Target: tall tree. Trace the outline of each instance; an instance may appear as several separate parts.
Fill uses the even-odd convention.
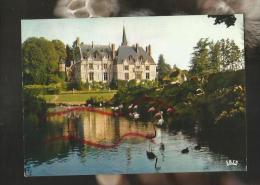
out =
[[[80,40],[78,36],[75,41],[74,41],[72,46],[73,56],[73,60],[76,61],[80,60],[81,56],[80,55],[80,49],[79,48],[80,44]]]
[[[171,71],[171,66],[165,62],[165,60],[162,54],[159,55],[158,64],[158,79],[159,83],[162,83],[163,82],[163,78],[167,76]]]
[[[221,50],[220,43],[218,40],[215,44],[212,40],[212,42],[210,42],[209,47],[209,55],[210,65],[209,63],[210,72],[215,73],[220,71],[221,55]]]
[[[52,40],[52,44],[53,44],[59,59],[59,62],[63,60],[63,61],[65,60],[67,56],[65,46],[63,42],[59,40]]]
[[[226,40],[223,39],[220,41],[221,45],[221,67],[223,71],[230,70],[235,70],[239,69],[243,67],[243,50],[240,49],[233,40],[226,39]]]
[[[28,38],[22,45],[22,55],[24,75],[24,83],[27,84],[47,84],[52,82],[53,78],[53,76],[57,74],[56,73],[58,68],[58,55],[52,43],[44,38],[38,38],[32,37],[34,38]]]
[[[67,55],[66,60],[66,66],[69,66],[67,67],[71,66],[71,61],[75,60],[74,59],[73,56],[73,49],[68,45],[66,45],[66,57]]]
[[[201,80],[203,81],[204,77],[210,72],[209,69],[209,64],[210,66],[209,59],[209,51],[208,47],[210,43],[209,44],[208,38],[204,39],[203,37],[202,40],[201,38],[195,47],[194,46],[194,51],[192,55],[192,57],[190,69],[191,73],[195,75]]]

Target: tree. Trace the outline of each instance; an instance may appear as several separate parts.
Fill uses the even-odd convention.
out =
[[[59,59],[59,62],[63,60],[64,61],[66,59],[67,55],[64,43],[62,41],[58,40],[52,40],[52,44],[53,44]]]
[[[235,16],[233,15],[210,15],[207,17],[215,18],[215,24],[214,22],[215,26],[217,24],[225,23],[227,27],[229,27],[235,25],[236,20],[237,20]]]
[[[243,67],[243,50],[240,50],[240,49],[233,40],[225,39],[227,40],[222,39],[220,42],[221,52],[221,67],[223,71],[232,70],[237,70]]]
[[[80,51],[79,47],[80,43],[79,37],[77,37],[75,41],[74,41],[72,46],[73,60],[76,61],[80,60],[81,56],[80,55]]]
[[[44,38],[38,38],[32,37],[34,38],[28,38],[22,45],[22,54],[23,68],[24,84],[46,84],[50,83],[54,81],[58,68],[58,59],[59,57],[52,43]]]
[[[213,41],[209,44],[209,49],[210,49],[209,53],[210,67],[210,71],[211,73],[215,73],[220,71],[221,55],[221,48],[220,43],[218,40],[215,44]]]
[[[163,78],[167,76],[171,71],[171,67],[170,65],[165,63],[165,60],[162,54],[160,56],[159,54],[158,67],[158,79],[159,83],[162,83],[163,82]]]
[[[66,60],[66,65],[67,67],[71,66],[71,61],[73,61],[74,60],[73,55],[73,49],[68,45],[66,45],[66,57],[67,55]]]
[[[190,71],[193,75],[195,75],[203,82],[204,77],[210,72],[209,68],[210,66],[209,51],[208,47],[210,43],[209,44],[208,38],[204,39],[203,37],[202,40],[201,38],[195,47],[194,46],[194,51],[192,54],[192,58],[191,62]]]

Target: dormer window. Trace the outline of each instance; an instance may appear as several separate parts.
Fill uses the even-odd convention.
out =
[[[130,54],[129,59],[130,60],[134,59],[133,58]]]
[[[139,59],[142,63],[143,61],[143,56],[140,56]]]

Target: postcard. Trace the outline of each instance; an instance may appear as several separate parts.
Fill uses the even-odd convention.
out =
[[[192,16],[117,17],[111,18],[45,19],[21,20],[21,42],[23,74],[23,106],[24,146],[24,173],[25,177],[38,176],[56,176],[110,174],[169,173],[190,172],[247,171],[246,141],[244,32],[243,15],[237,14],[220,20],[224,17],[202,15]],[[232,22],[224,22],[229,18]]]

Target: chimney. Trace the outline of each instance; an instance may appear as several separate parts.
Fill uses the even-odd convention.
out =
[[[111,44],[112,52],[112,58],[114,61],[115,57],[115,44]]]
[[[92,40],[92,48],[94,48],[94,44]]]
[[[147,52],[150,57],[151,55],[151,47],[150,43],[147,47]]]
[[[140,44],[136,43],[136,52],[138,52],[138,49],[139,45]]]

